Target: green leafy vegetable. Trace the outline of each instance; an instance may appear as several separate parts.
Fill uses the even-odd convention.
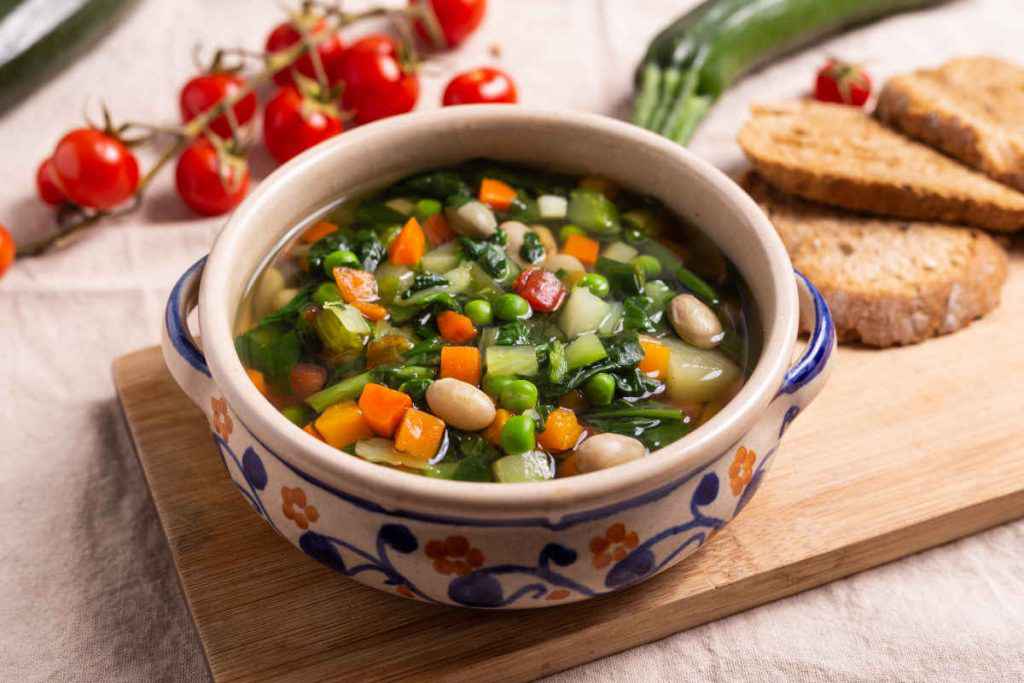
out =
[[[545,250],[537,234],[533,232],[526,232],[523,239],[523,243],[520,249],[520,257],[528,263],[536,263],[544,258],[545,254]]]
[[[642,294],[646,279],[645,272],[633,265],[602,257],[597,258],[596,270],[608,279],[613,296],[620,298]]]
[[[313,285],[308,285],[297,292],[297,293],[286,305],[274,312],[267,314],[260,322],[261,325],[276,323],[282,323],[293,324],[304,307],[311,302],[314,289]]]
[[[391,194],[395,196],[408,195],[417,195],[439,200],[445,200],[451,196],[468,197],[473,193],[470,186],[458,173],[448,170],[438,170],[415,175],[400,182],[393,188]]]
[[[235,346],[241,360],[245,366],[262,372],[271,383],[276,385],[286,381],[292,367],[301,359],[302,345],[298,332],[286,324],[277,322],[258,326],[236,338]]]
[[[350,250],[354,252],[362,263],[363,270],[373,273],[386,257],[387,253],[384,246],[372,230],[362,230],[355,234]]]
[[[505,346],[514,346],[529,345],[531,342],[531,327],[521,319],[501,325],[498,329],[498,333],[494,341],[494,345]]]
[[[677,409],[671,408],[655,402],[631,404],[624,402],[619,402],[612,407],[586,413],[583,418],[590,424],[603,431],[623,434],[637,438],[652,450],[662,447],[682,437],[693,428],[690,418]]]
[[[488,275],[499,280],[503,280],[508,277],[510,268],[504,248],[504,242],[507,238],[504,231],[500,230],[488,240],[475,240],[461,235],[458,240],[465,256],[469,259],[477,262]]]
[[[363,202],[356,209],[354,218],[356,223],[360,225],[376,228],[397,224],[405,223],[406,215],[384,204],[373,202]]]
[[[313,244],[310,248],[307,255],[307,260],[310,272],[322,272],[324,260],[329,254],[339,250],[352,250],[349,240],[349,233],[342,230],[338,230],[325,236]]]
[[[401,387],[405,382],[416,380],[433,380],[436,374],[436,370],[430,367],[407,365],[383,365],[374,368],[371,372],[375,382],[397,389]]]
[[[414,292],[437,286],[444,286],[449,284],[449,280],[445,277],[441,275],[433,273],[426,272],[417,274],[414,278],[409,291]]]

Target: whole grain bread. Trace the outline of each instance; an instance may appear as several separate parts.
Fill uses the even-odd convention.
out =
[[[858,211],[907,219],[971,225],[995,230],[1012,231],[1024,228],[1024,195],[890,129],[855,107],[811,102],[802,102],[768,106],[753,106],[752,115],[739,134],[739,145],[764,179],[782,191],[808,199]]]
[[[872,218],[797,199],[778,192],[756,174],[751,172],[741,182],[769,216],[796,266],[820,289],[830,306],[840,341],[883,347],[915,343],[934,336],[954,332],[997,307],[1007,272],[1007,256],[1003,248],[982,231],[954,226]]]
[[[876,116],[885,123],[916,139],[934,147],[1000,181],[1024,191],[1024,68],[992,57],[967,57],[955,59],[936,69],[924,70],[891,78],[884,87],[877,103]]]

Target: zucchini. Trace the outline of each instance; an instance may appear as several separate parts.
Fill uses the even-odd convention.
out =
[[[135,0],[71,0],[62,3],[18,2],[6,2],[0,5],[0,99],[0,113],[20,102],[51,75],[68,64],[102,35],[110,32],[110,26]]]
[[[450,241],[424,254],[421,260],[421,265],[424,270],[433,273],[443,273],[451,270],[458,266],[462,257],[462,249],[456,241]]]
[[[754,68],[781,55],[808,45],[831,33],[884,17],[893,13],[936,5],[946,0],[706,0],[668,26],[653,39],[637,70],[633,122],[683,144],[689,141],[696,127],[716,100],[737,79]]]
[[[569,371],[590,365],[607,357],[607,351],[598,336],[591,332],[580,336],[569,344],[565,350],[565,354]]]
[[[572,339],[584,333],[597,330],[608,315],[611,309],[609,304],[595,295],[587,287],[575,287],[561,310],[558,321],[558,325],[568,339]]]
[[[637,249],[622,242],[617,241],[610,244],[606,247],[601,255],[606,258],[628,264],[634,258],[639,254]]]
[[[372,373],[366,372],[361,374],[348,378],[326,388],[308,397],[305,402],[320,414],[333,404],[356,399],[366,385],[372,381]]]
[[[534,451],[502,457],[492,464],[492,470],[496,481],[500,483],[521,483],[542,481],[554,478],[555,474],[555,466],[551,456],[541,451]]]
[[[538,374],[539,368],[536,356],[536,349],[532,346],[495,346],[487,347],[485,354],[487,370],[488,374],[503,375],[515,375],[530,377]]]

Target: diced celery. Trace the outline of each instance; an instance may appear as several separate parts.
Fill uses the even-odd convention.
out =
[[[425,271],[435,273],[444,273],[458,266],[462,256],[461,249],[457,242],[453,241],[444,244],[424,254],[421,260],[421,265]]]
[[[390,303],[399,297],[410,288],[415,277],[415,273],[408,267],[385,262],[377,270],[375,274],[378,285],[379,294],[385,303]]]
[[[616,334],[620,331],[621,325],[624,315],[624,305],[620,302],[611,302],[609,313],[602,322],[598,329],[598,334],[602,336],[610,336]]]
[[[494,345],[498,335],[498,328],[493,326],[484,328],[480,336],[479,347],[483,352],[489,347]]]
[[[539,369],[536,356],[536,349],[532,346],[489,346],[485,353],[487,372],[491,374],[506,375],[515,375],[529,377],[536,375]]]
[[[608,314],[610,310],[609,304],[595,295],[587,287],[575,287],[563,307],[559,317],[559,326],[568,339],[572,339],[583,333],[597,330]]]
[[[493,463],[492,468],[495,479],[501,483],[522,483],[542,481],[554,478],[555,474],[555,468],[553,460],[549,455],[541,451],[531,451],[524,453],[502,457]]]
[[[589,365],[607,357],[607,352],[598,336],[592,332],[581,335],[569,344],[565,351],[569,369],[571,370]]]
[[[457,462],[442,461],[436,464],[428,464],[424,469],[423,473],[427,476],[432,478],[447,479],[453,479],[459,463]]]
[[[629,263],[632,259],[638,255],[638,250],[622,242],[612,242],[601,254],[606,258],[625,263]]]
[[[600,192],[588,189],[578,189],[571,192],[567,213],[568,222],[578,225],[589,232],[601,235],[615,235],[622,231],[618,211],[615,205]]]
[[[472,273],[471,266],[475,264],[468,264],[464,263],[458,267],[444,273],[444,277],[448,279],[449,285],[449,290],[454,294],[462,293],[468,289],[472,283]]]
[[[407,455],[396,450],[392,441],[384,438],[372,438],[355,442],[355,454],[364,459],[375,463],[409,467],[417,469],[422,469],[427,465],[427,461]]]
[[[430,287],[416,292],[406,298],[402,299],[400,303],[404,306],[415,306],[435,295],[441,293],[450,293],[450,289],[449,285],[437,285],[439,286]]]
[[[338,353],[347,353],[361,349],[367,338],[371,333],[371,329],[360,311],[352,306],[338,302],[328,302],[316,317],[316,330],[325,347],[331,351]]]
[[[723,397],[736,383],[741,377],[740,368],[723,354],[716,350],[705,350],[696,348],[671,338],[661,338],[660,342],[669,347],[670,357],[666,383],[666,394],[670,400],[680,402],[707,402]]]
[[[411,215],[415,209],[415,204],[410,199],[404,198],[395,198],[386,202],[384,205],[406,216]]]
[[[650,298],[653,302],[653,309],[662,311],[669,301],[676,296],[676,292],[669,287],[662,280],[654,280],[646,283],[644,287],[644,295]]]
[[[305,402],[320,414],[333,404],[356,399],[361,393],[366,384],[372,380],[372,375],[369,371],[343,380],[320,391],[306,398]]]
[[[567,216],[568,203],[567,199],[563,197],[555,195],[543,195],[537,198],[539,217],[546,220],[557,219],[563,219]]]

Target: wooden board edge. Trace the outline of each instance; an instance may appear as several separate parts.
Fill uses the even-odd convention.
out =
[[[614,619],[510,654],[481,658],[467,665],[464,660],[455,666],[419,671],[415,677],[427,674],[449,681],[484,681],[496,668],[502,671],[502,680],[508,683],[526,682],[668,637],[674,634],[797,594],[1024,517],[1024,491],[1017,491],[905,527],[874,538],[785,565],[683,601],[671,603],[637,617],[631,614],[629,629]],[[545,654],[554,644],[564,653],[558,662]],[[596,642],[618,642],[615,649],[595,649],[590,645]]]
[[[130,437],[132,452],[141,471],[146,485],[147,498],[154,509],[163,534],[164,544],[175,568],[175,583],[188,613],[192,629],[202,648],[203,667],[209,680],[215,680],[211,667],[209,647],[198,624],[188,592],[183,582],[182,573],[178,554],[174,552],[170,545],[170,536],[162,508],[158,505],[153,493],[149,471],[144,458],[140,457],[138,442],[138,435],[126,408],[122,391],[124,372],[137,358],[149,355],[155,347],[147,347],[116,358],[111,365],[111,372],[117,397],[117,401],[124,424]]]

